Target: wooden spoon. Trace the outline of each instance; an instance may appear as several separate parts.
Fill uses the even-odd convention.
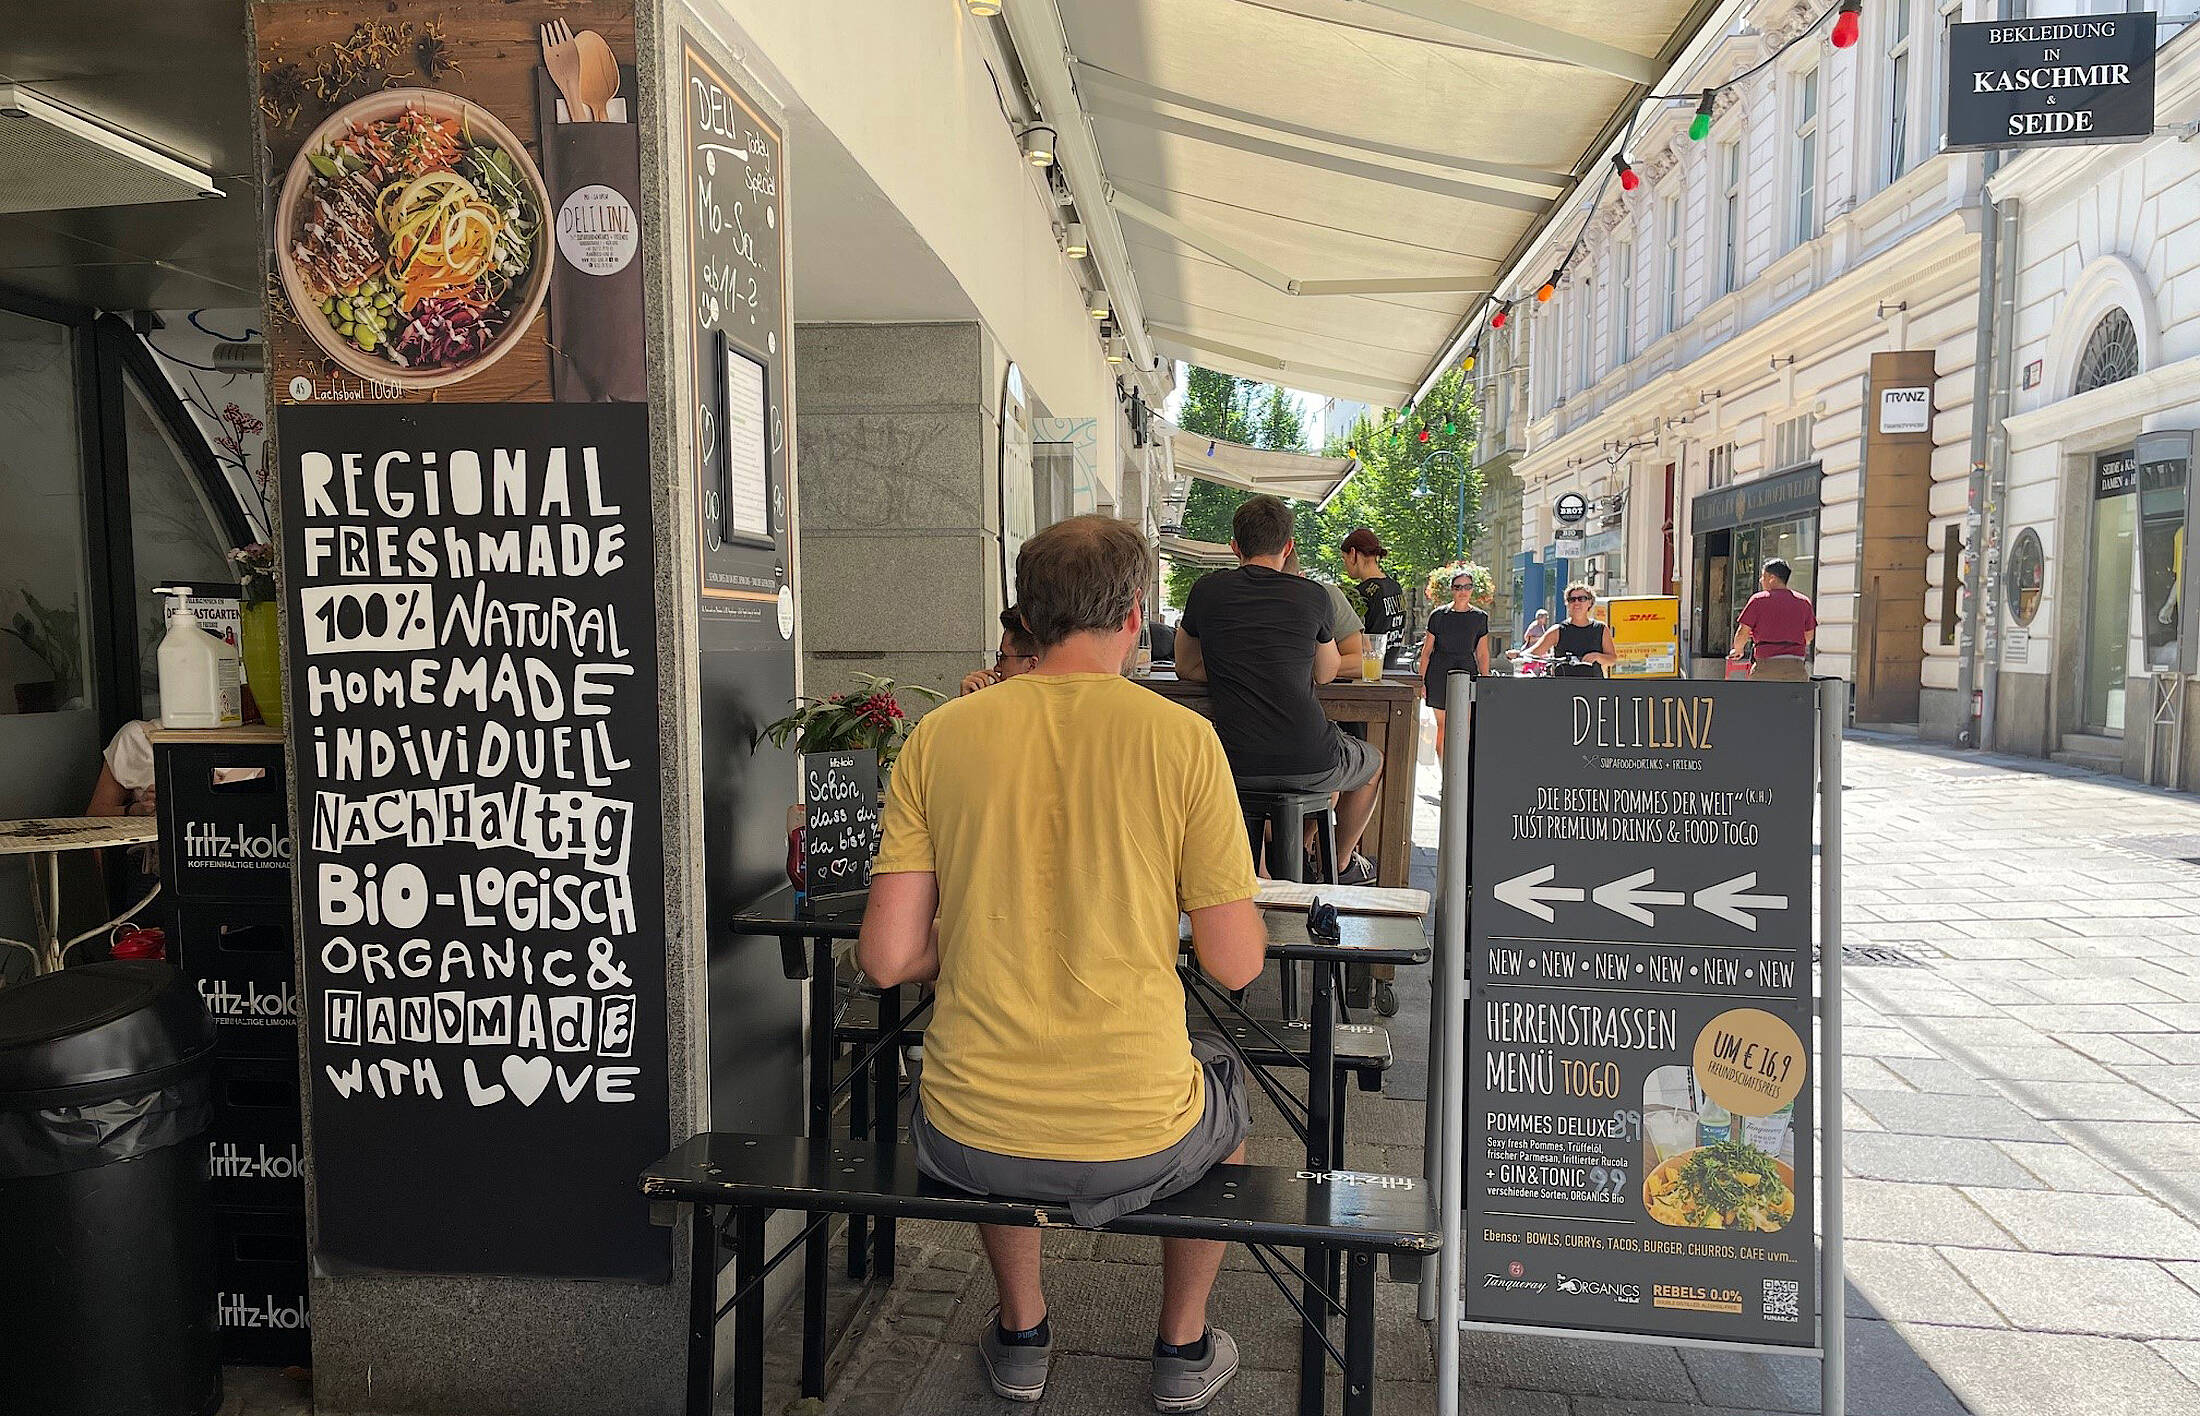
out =
[[[580,89],[583,103],[591,110],[596,121],[609,121],[608,104],[619,92],[622,83],[619,65],[608,44],[597,32],[583,30],[575,36],[580,59]]]

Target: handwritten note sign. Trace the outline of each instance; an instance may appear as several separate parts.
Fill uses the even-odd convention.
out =
[[[646,406],[629,404],[344,406],[285,407],[281,433],[302,932],[320,1261],[333,1269],[666,1280],[670,1250],[631,1177],[664,1147],[669,1127],[655,574]]]
[[[807,895],[813,899],[859,892],[868,888],[880,838],[878,763],[876,751],[864,751],[805,754],[802,758],[804,782],[804,869]]]

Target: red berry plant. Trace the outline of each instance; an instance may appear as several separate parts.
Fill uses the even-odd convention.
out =
[[[877,752],[882,770],[889,768],[913,728],[898,695],[909,694],[938,701],[946,696],[931,689],[858,673],[859,687],[821,698],[805,697],[795,699],[795,711],[759,729],[758,739],[783,748],[792,741],[798,752],[809,753],[871,749]]]

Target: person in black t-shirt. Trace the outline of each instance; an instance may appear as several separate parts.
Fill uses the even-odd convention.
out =
[[[1464,671],[1477,678],[1489,674],[1490,628],[1488,614],[1472,605],[1473,576],[1461,572],[1451,580],[1452,606],[1436,610],[1429,618],[1420,657],[1424,696],[1436,716],[1436,750],[1441,760],[1445,733],[1448,678],[1453,671]]]
[[[1233,522],[1233,549],[1242,561],[1237,569],[1210,574],[1194,584],[1177,629],[1177,672],[1181,679],[1209,684],[1213,721],[1240,789],[1335,793],[1340,884],[1371,884],[1374,868],[1356,849],[1376,806],[1382,759],[1378,748],[1340,733],[1323,712],[1314,687],[1334,680],[1343,664],[1331,629],[1331,607],[1324,587],[1281,570],[1292,547],[1292,513],[1274,496],[1256,496],[1239,508]]]
[[[1355,583],[1351,593],[1362,614],[1363,629],[1366,634],[1386,636],[1386,655],[1398,647],[1407,622],[1403,586],[1385,573],[1380,560],[1388,553],[1372,528],[1360,527],[1348,534],[1339,547],[1347,576]]]

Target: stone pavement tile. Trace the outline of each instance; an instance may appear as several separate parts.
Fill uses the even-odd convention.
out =
[[[1845,1097],[1843,1103],[1843,1129],[1851,1134],[1884,1132],[1888,1129],[1860,1107],[1853,1097]]]
[[[1885,1321],[1851,1321],[1847,1327],[1847,1416],[1963,1416],[1964,1407],[1904,1340],[1901,1327]],[[1683,1359],[1703,1398],[1714,1409],[1735,1409],[1761,1413],[1819,1411],[1821,1372],[1819,1362],[1808,1358],[1683,1349]],[[1587,1408],[1577,1401],[1577,1414]]]
[[[2200,1102],[2200,1065],[2128,1065],[2117,1068],[2118,1072],[2133,1083],[2158,1096],[2180,1102]]]
[[[2006,1079],[1999,1081],[2000,1090],[2031,1116],[2052,1120],[2075,1119],[2114,1121],[2187,1120],[2175,1104],[2148,1094],[2130,1083],[2104,1082],[2065,1082]]]
[[[2141,1055],[2120,1060],[2138,1062],[2164,1061],[2180,1064],[2200,1064],[2200,1033],[2173,1033],[2169,1034],[2150,1034],[2141,1039],[2135,1039],[2134,1052]],[[2113,1062],[2119,1059],[2102,1059]]]
[[[2006,1047],[2030,1047],[2039,1045],[2040,1031],[1994,1009],[1989,1016],[1914,1018],[1904,1020],[1906,1028],[1944,1053],[1955,1048]]]
[[[1942,1255],[2018,1329],[2035,1333],[2069,1333],[2137,1337],[2200,1337],[2200,1294],[2185,1286],[2157,1263],[2143,1260],[1948,1248]]]
[[[1959,987],[1921,987],[1914,983],[1917,970],[1885,970],[1901,978],[1887,980],[1901,987],[1872,986],[1878,982],[1876,977],[1849,987],[1886,1016],[1896,1018],[1978,1017],[1992,1015],[1995,1006],[1977,994]],[[2027,1003],[2038,1000],[2022,999]]]
[[[2164,1265],[2171,1273],[2196,1291],[2200,1291],[2200,1263],[2185,1261],[2175,1261]]]
[[[2135,1192],[2135,1187],[2123,1176],[2103,1165],[2084,1150],[2066,1143],[1997,1142],[1997,1146],[2055,1191],[2098,1194],[2125,1194]]]
[[[2169,1030],[2189,1034],[2200,1034],[2200,1003],[2168,1002],[2142,1002],[2135,1004],[2140,1011],[2166,1025]]]
[[[2115,1074],[2092,1058],[2072,1048],[2043,1039],[2034,1045],[2018,1047],[1975,1047],[1963,1049],[1957,1064],[1983,1077],[2081,1081],[2113,1081]]]
[[[1656,1345],[1517,1333],[1476,1331],[1463,1334],[1460,1364],[1463,1383],[1478,1388],[1509,1388],[1566,1392],[1574,1395],[1694,1405],[1699,1398],[1676,1349]]]
[[[1845,1023],[1842,1034],[1843,1051],[1847,1056],[1868,1057],[1935,1057],[1940,1055],[1930,1046],[1901,1027],[1867,1027],[1849,1026]]]
[[[2026,981],[2018,986],[2035,997],[2022,1001],[2055,1004],[2093,1005],[2104,1004],[2176,1004],[2173,997],[2141,978],[2125,974]]]
[[[2165,1260],[2200,1260],[2200,1228],[2150,1197],[2139,1195],[2108,1195],[2029,1190],[1964,1189],[1964,1195],[2029,1249],[2037,1252]]]
[[[1899,1078],[1899,1082],[1919,1092],[1949,1095],[1998,1096],[1991,1083],[1978,1075],[1970,1068],[1958,1063],[1933,1059],[1891,1058],[1880,1068]],[[1862,1080],[1852,1071],[1844,1071],[1844,1088],[1853,1096],[1864,1090],[1900,1090],[1900,1086],[1876,1087]]]
[[[1909,1343],[1940,1375],[1977,1416],[2160,1416],[2190,1408],[2200,1392],[2143,1343],[2093,1337],[1910,1324],[1903,1332]]]
[[[2073,1119],[2053,1124],[2071,1140],[2111,1164],[2126,1168],[2135,1174],[2148,1172],[2185,1173],[2200,1172],[2200,1119],[2181,1123],[2101,1121]]]
[[[1953,1187],[1940,1184],[1905,1184],[1852,1178],[1844,1185],[1846,1230],[1850,1240],[1887,1241],[1905,1245],[1945,1244],[1972,1247],[2019,1247],[2014,1239]]]
[[[2098,1062],[2112,1066],[2131,1063],[2143,1064],[2162,1059],[2159,1050],[2143,1044],[2136,1038],[2129,1038],[2108,1034],[2067,1033],[2054,1035],[2055,1041]],[[2144,1034],[2148,1043],[2173,1042],[2176,1034]]]
[[[1848,1136],[1843,1157],[1849,1173],[1868,1179],[1889,1180],[1928,1184],[1950,1184],[2032,1188],[2039,1183],[1990,1141],[1977,1139],[1866,1133]]]
[[[1959,1325],[2005,1327],[2002,1317],[1961,1275],[1932,1249],[1921,1244],[1863,1241],[1850,1237],[1843,1249],[1847,1277],[1851,1285],[1851,1312],[1861,1306],[1866,1315],[1904,1321],[1932,1321]]]
[[[1913,1135],[2051,1141],[2055,1135],[2039,1122],[1999,1096],[1965,1096],[1902,1092],[1858,1091],[1847,1089],[1848,1101],[1865,1108],[1887,1131]]]
[[[2067,957],[2054,942],[2040,938],[1987,932],[1975,935],[1962,932],[1951,926],[1949,935],[1933,938],[1932,945],[1953,960],[1969,962],[2003,961],[2024,962],[2050,961]],[[1845,930],[1854,942],[1867,942],[1853,939],[1855,930]],[[1869,942],[1902,942],[1897,940]]]
[[[2200,1342],[2181,1340],[2160,1340],[2148,1344],[2150,1349],[2180,1371],[2196,1386],[2200,1386]]]
[[[1892,1069],[1893,1059],[1884,1060],[1865,1057],[1843,1057],[1843,1078],[1845,1088],[1877,1090],[1900,1090],[1911,1084],[1905,1076]],[[1929,1059],[1901,1059],[1907,1062],[1932,1065]]]
[[[2123,1036],[2137,1032],[2167,1032],[2180,1030],[2178,1025],[2154,1016],[2138,1007],[2120,1004],[2064,1005],[2012,1006],[2004,1010],[2008,1017],[2041,1033],[2105,1033]]]
[[[2069,925],[2052,920],[2032,919],[2007,920],[1955,919],[1950,924],[1959,934],[1977,940],[2053,942],[2080,937]],[[2005,957],[2024,957],[2028,955],[2009,954]],[[1983,957],[1992,955],[1963,955],[1967,957]]]

